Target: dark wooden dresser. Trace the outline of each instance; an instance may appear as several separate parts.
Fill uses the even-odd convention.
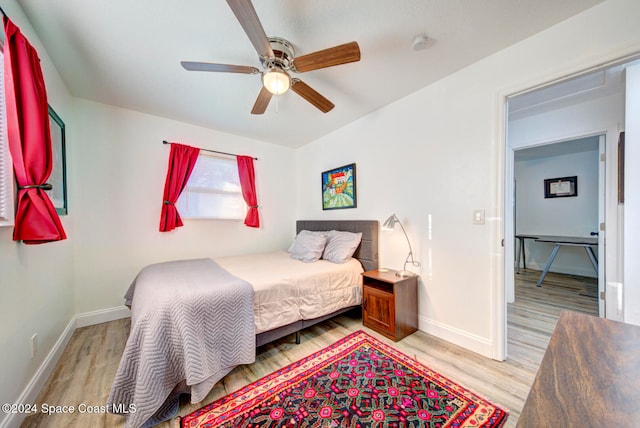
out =
[[[640,327],[573,312],[566,311],[561,314],[518,421],[517,427],[640,427]]]

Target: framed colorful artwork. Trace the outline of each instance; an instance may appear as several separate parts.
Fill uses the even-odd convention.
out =
[[[322,202],[323,210],[353,208],[357,208],[356,185],[356,165],[353,163],[330,170],[322,172],[321,178],[322,186]]]

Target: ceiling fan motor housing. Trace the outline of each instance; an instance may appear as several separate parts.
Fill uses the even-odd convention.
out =
[[[294,56],[294,49],[292,44],[285,39],[278,37],[270,37],[269,40],[271,46],[274,53],[274,58],[261,58],[262,65],[267,69],[276,67],[285,70],[290,70]]]

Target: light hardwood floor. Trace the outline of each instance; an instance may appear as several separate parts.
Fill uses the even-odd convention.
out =
[[[519,415],[560,312],[564,308],[597,315],[597,288],[595,279],[549,273],[542,287],[535,287],[539,271],[522,270],[516,277],[516,302],[508,306],[508,359],[502,362],[489,359],[419,331],[394,345],[403,352],[418,359],[422,363],[508,410],[510,414],[505,427],[515,427]],[[77,405],[81,403],[93,406],[105,405],[129,331],[129,318],[79,329],[75,332],[60,361],[37,400],[38,405]],[[326,346],[356,330],[361,329],[388,343],[394,343],[364,327],[359,317],[346,315],[302,331],[302,344],[296,345],[292,336],[258,349],[256,363],[238,367],[217,384],[202,403],[192,404],[186,402],[180,405],[179,415],[185,415],[278,369]],[[124,427],[124,417],[104,413],[90,414],[73,413],[47,416],[42,414],[32,415],[25,420],[21,427]],[[157,426],[161,428],[179,427],[178,417]]]

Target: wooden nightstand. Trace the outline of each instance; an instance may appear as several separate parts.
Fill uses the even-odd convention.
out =
[[[381,272],[377,270],[363,272],[363,324],[396,342],[418,330],[417,301],[417,286],[418,276],[406,277],[396,276],[396,271]]]

